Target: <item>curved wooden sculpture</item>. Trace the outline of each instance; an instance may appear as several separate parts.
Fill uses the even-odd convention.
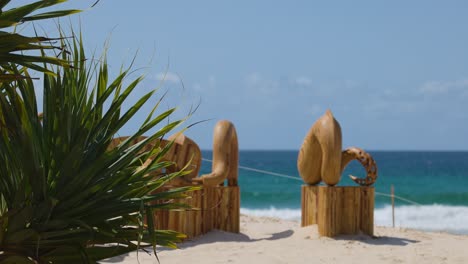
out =
[[[176,210],[172,211],[158,210],[151,216],[146,217],[152,217],[157,229],[164,229],[175,230],[185,234],[191,238],[208,232],[214,229],[230,232],[239,233],[240,225],[240,189],[237,184],[238,172],[238,144],[236,131],[234,126],[231,122],[224,120],[217,123],[214,129],[213,160],[211,173],[197,177],[201,166],[201,150],[195,142],[181,133],[172,136],[167,139],[156,139],[150,142],[145,142],[141,152],[151,151],[155,147],[165,147],[172,142],[171,146],[161,159],[165,161],[169,161],[172,165],[148,175],[148,177],[159,177],[168,173],[176,172],[186,167],[191,170],[189,174],[173,179],[169,184],[158,190],[156,192],[176,186],[187,186],[195,184],[204,184],[203,188],[188,192],[190,199],[178,199],[174,203],[182,203],[198,210]],[[113,149],[130,137],[114,138],[108,148]],[[149,157],[146,161],[142,160],[138,170],[143,169],[151,164],[154,157]],[[130,142],[130,145],[137,144],[147,138],[142,136]],[[226,178],[229,186],[222,186]]]
[[[317,120],[309,131],[305,138],[298,157],[298,169],[301,176],[306,183],[312,185],[318,184],[321,180],[330,186],[335,186],[340,180],[341,174],[350,161],[356,159],[363,165],[366,170],[367,174],[366,178],[361,179],[351,175],[351,179],[360,185],[365,186],[369,186],[373,184],[377,178],[377,168],[374,159],[367,153],[361,149],[354,147],[342,151],[342,137],[340,125],[333,116],[330,110],[327,110],[325,114]]]
[[[171,161],[175,164],[167,169],[169,173],[179,171],[186,166],[188,162],[190,162],[189,169],[190,169],[190,173],[182,177],[177,178],[172,181],[171,185],[183,186],[191,184],[193,179],[197,177],[201,166],[201,161],[202,157],[200,148],[193,140],[186,136],[180,133],[169,137],[167,142],[174,141],[173,145],[170,149],[164,156],[164,160]]]
[[[175,162],[174,164],[166,169],[168,173],[179,171],[183,168],[190,162],[189,168],[191,172],[183,177],[177,178],[170,182],[172,186],[184,186],[194,184],[202,184],[206,186],[218,186],[223,184],[224,180],[228,179],[228,186],[237,186],[238,172],[238,143],[236,130],[233,124],[225,119],[217,123],[214,129],[213,149],[212,172],[201,176],[197,177],[200,169],[202,156],[199,146],[192,140],[181,133],[173,135],[166,140],[158,138],[158,142],[151,142],[145,145],[142,151],[149,151],[153,148],[155,144],[159,144],[163,147],[173,140],[173,145],[164,156],[163,160]],[[114,138],[108,149],[114,148],[129,137]],[[135,144],[147,138],[142,136],[134,140],[131,144]],[[151,158],[142,163],[142,167],[146,166],[151,162]]]
[[[298,169],[301,176],[306,183],[312,185],[317,184],[322,180],[327,184],[332,186],[337,184],[339,182],[341,175],[341,161],[342,141],[341,128],[339,124],[334,118],[330,110],[328,110],[323,116],[318,119],[309,131],[305,138],[298,157]]]
[[[191,170],[189,174],[173,179],[170,184],[172,186],[177,186],[190,185],[193,178],[197,177],[201,166],[201,153],[200,149],[196,143],[185,135],[179,133],[169,137],[167,140],[163,139],[158,139],[150,142],[144,146],[140,152],[151,151],[155,145],[159,145],[163,147],[170,143],[168,142],[174,141],[172,146],[161,160],[173,162],[173,166],[167,167],[165,173],[170,173],[179,171],[183,168],[190,162],[189,169]],[[125,140],[129,138],[129,136],[114,138],[108,148],[109,149],[115,148],[117,146]],[[131,142],[131,145],[137,144],[148,137],[140,136]],[[141,164],[140,170],[141,169],[147,166],[151,163],[152,159],[151,157]],[[156,173],[163,173],[160,171]]]
[[[341,171],[343,172],[347,165],[354,159],[358,160],[361,164],[366,170],[367,174],[366,178],[362,179],[355,176],[350,175],[350,177],[353,181],[362,186],[370,186],[376,181],[377,177],[377,168],[376,163],[370,154],[359,148],[355,147],[350,147],[342,152]]]
[[[236,130],[233,124],[225,119],[217,123],[214,129],[213,146],[213,151],[212,172],[201,176],[192,180],[195,183],[201,183],[205,186],[221,186],[226,178],[228,181],[228,186],[237,186],[238,170],[238,142]]]
[[[113,149],[119,145],[126,140],[130,138],[129,136],[125,136],[121,137],[113,138],[107,149],[109,150]],[[152,150],[155,144],[155,142],[151,142],[151,143],[144,145],[140,151],[140,153]],[[144,136],[139,136],[131,142],[130,141],[130,145],[134,145],[146,139],[148,137]],[[151,163],[152,159],[149,159],[142,163],[143,164],[139,167],[139,171],[140,170],[147,166]]]

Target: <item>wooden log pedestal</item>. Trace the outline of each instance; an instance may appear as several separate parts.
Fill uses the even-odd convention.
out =
[[[155,228],[162,230],[174,230],[186,234],[189,239],[206,233],[214,229],[235,233],[239,233],[240,225],[240,191],[239,186],[225,186],[209,187],[205,186],[200,190],[194,191],[187,193],[192,197],[175,202],[189,204],[193,209],[173,211],[161,210],[154,213]]]
[[[303,185],[301,198],[302,202],[302,213],[301,226],[306,226],[316,224],[318,225],[318,231],[320,236],[332,237],[342,234],[358,234],[362,233],[373,237],[374,223],[374,187],[349,187],[319,186]]]

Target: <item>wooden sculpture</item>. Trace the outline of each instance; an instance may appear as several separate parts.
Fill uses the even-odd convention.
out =
[[[353,160],[358,160],[365,169],[367,173],[366,178],[362,179],[355,176],[350,175],[350,178],[355,182],[362,186],[370,186],[376,181],[377,177],[377,167],[375,162],[371,155],[359,148],[355,147],[350,147],[342,152],[341,168],[341,172],[343,172],[347,165]]]
[[[200,148],[193,140],[181,133],[170,136],[167,140],[163,139],[158,139],[145,145],[140,152],[149,151],[156,145],[163,147],[173,141],[173,145],[165,155],[162,160],[174,162],[172,166],[168,167],[166,173],[169,173],[181,170],[189,163],[190,173],[182,177],[171,182],[171,185],[184,186],[195,184],[202,184],[209,187],[222,186],[226,179],[229,186],[237,186],[238,172],[238,142],[236,130],[233,124],[225,119],[217,123],[214,129],[212,168],[212,172],[201,176],[197,178],[201,165],[202,158]],[[130,137],[119,137],[112,140],[108,148],[110,149],[114,148]],[[142,136],[135,139],[131,144],[135,144],[147,138]],[[142,168],[151,162],[151,157],[142,164]]]
[[[214,229],[225,230],[223,231],[238,233],[240,229],[240,190],[237,185],[238,171],[238,144],[236,131],[234,126],[231,122],[224,120],[218,122],[214,128],[213,145],[212,172],[197,178],[201,160],[201,155],[200,150],[194,141],[183,135],[179,135],[175,137],[170,137],[169,140],[174,140],[174,145],[170,151],[165,155],[165,159],[175,161],[175,169],[183,168],[190,161],[193,168],[192,172],[184,178],[175,183],[179,185],[203,184],[203,189],[189,193],[191,199],[177,201],[191,205],[196,210],[183,211],[159,212],[155,214],[155,222],[158,228],[176,230],[185,234],[190,238],[206,233]],[[227,186],[224,186],[224,180],[227,180]]]
[[[377,168],[375,162],[371,156],[362,149],[354,147],[342,151],[342,140],[341,127],[334,117],[330,110],[327,110],[325,114],[317,120],[309,131],[305,138],[299,153],[297,165],[298,165],[298,170],[305,183],[312,185],[318,184],[322,181],[330,186],[336,185],[340,180],[341,174],[349,163],[356,158],[366,169],[367,175],[365,179],[360,179],[352,175],[350,179],[363,186],[369,186],[373,184],[377,178]]]
[[[190,174],[174,179],[163,188],[171,188],[175,186],[203,185],[202,189],[187,193],[191,198],[174,202],[189,204],[194,209],[186,211],[157,211],[152,217],[157,229],[167,229],[174,230],[184,233],[190,238],[203,234],[215,229],[238,233],[240,228],[240,191],[237,184],[238,172],[238,144],[236,131],[234,126],[231,122],[224,120],[217,123],[214,130],[212,172],[198,177],[202,157],[200,149],[194,141],[181,133],[176,134],[166,139],[158,139],[147,143],[140,152],[150,151],[155,147],[163,147],[172,142],[171,147],[162,159],[174,163],[163,171],[158,171],[147,177],[158,177],[164,174],[179,171],[187,165],[190,170]],[[115,148],[129,137],[120,137],[113,140],[109,146],[109,149]],[[142,162],[140,170],[151,163],[152,156],[147,160]],[[142,135],[129,144],[136,144],[147,138]],[[226,179],[228,186],[223,186]]]
[[[167,173],[179,171],[185,167],[189,163],[188,169],[190,170],[190,173],[182,177],[179,177],[170,182],[172,186],[184,186],[191,185],[193,179],[197,177],[201,166],[201,162],[202,158],[201,151],[199,147],[193,140],[181,133],[179,133],[169,137],[163,144],[167,144],[173,141],[173,145],[169,150],[164,156],[163,160],[174,162],[173,165],[167,168]]]
[[[107,149],[110,150],[114,149],[116,147],[131,137],[125,136],[121,137],[113,138]],[[166,140],[160,139],[157,140],[146,144],[145,144],[139,152],[139,154],[143,153],[144,152],[148,152],[152,150],[156,144],[161,144],[161,143]],[[140,136],[134,139],[128,144],[133,145],[134,145],[148,138],[144,136]],[[146,160],[145,160],[138,169],[139,170],[143,169],[148,166],[151,163],[152,159],[150,158]],[[161,171],[158,171],[154,173],[158,175],[149,175],[152,176],[156,176],[160,175]]]
[[[375,161],[370,155],[360,148],[352,147],[342,151],[342,138],[340,126],[328,109],[325,114],[316,121],[306,136],[298,156],[298,167],[299,173],[307,185],[302,185],[302,226],[317,224],[320,236],[334,236],[340,234],[356,234],[361,232],[369,235],[373,235],[374,190],[371,186],[377,178],[377,167]],[[356,158],[366,170],[367,175],[364,179],[350,176],[353,181],[360,185],[359,187],[334,187],[339,183],[342,173],[348,164]],[[317,186],[322,181],[328,186]]]
[[[185,167],[189,162],[190,173],[181,177],[176,178],[170,182],[169,187],[176,186],[183,186],[190,185],[193,178],[197,177],[199,171],[201,166],[201,151],[197,144],[192,140],[181,133],[174,134],[167,139],[156,139],[144,145],[140,152],[146,152],[150,151],[155,147],[159,146],[162,148],[171,142],[173,142],[172,146],[162,159],[162,161],[170,161],[174,163],[170,166],[164,171],[159,170],[152,174],[147,176],[157,177],[163,173],[169,173],[178,171]],[[129,138],[130,137],[125,136],[123,137],[114,138],[108,148],[109,149],[114,148]],[[139,169],[143,169],[151,163],[153,156],[142,162],[142,164]],[[148,137],[140,136],[132,141],[130,144],[134,145],[144,140]]]
[[[298,169],[301,176],[307,184],[316,184],[323,180],[327,184],[332,186],[337,184],[340,180],[341,168],[341,161],[342,141],[341,128],[339,124],[334,118],[330,110],[328,110],[325,114],[317,120],[310,130],[305,138],[298,157]]]
[[[213,144],[213,149],[212,172],[208,174],[203,175],[199,178],[191,180],[196,183],[201,183],[205,186],[216,186],[223,185],[225,179],[228,179],[228,186],[237,186],[238,170],[238,145],[237,134],[234,125],[230,122],[226,120],[222,120],[217,123],[214,129]]]

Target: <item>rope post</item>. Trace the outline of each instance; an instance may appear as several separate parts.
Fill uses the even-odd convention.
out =
[[[394,186],[392,183],[391,188],[391,196],[392,212],[392,225],[394,229],[395,226],[395,215],[394,208],[395,210],[394,205]]]

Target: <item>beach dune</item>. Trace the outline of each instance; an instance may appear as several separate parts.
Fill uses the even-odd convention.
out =
[[[180,249],[175,250],[163,248],[158,248],[158,255],[162,264],[181,263],[298,263],[442,263],[468,263],[468,236],[443,233],[417,231],[408,229],[381,227],[376,227],[374,238],[365,235],[339,236],[335,238],[319,237],[316,225],[301,228],[299,222],[282,220],[274,218],[256,217],[241,215],[241,233],[237,234],[220,231],[214,231],[180,244]],[[100,263],[138,263],[136,251],[132,253],[106,260]],[[158,263],[154,256],[140,251],[138,258],[141,263]]]

